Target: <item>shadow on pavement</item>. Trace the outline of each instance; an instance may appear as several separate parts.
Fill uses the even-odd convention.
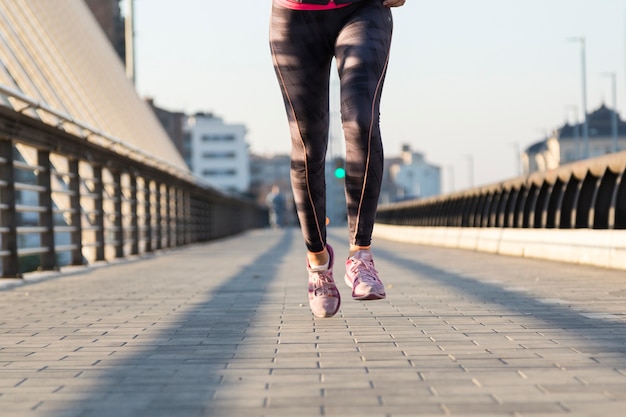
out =
[[[72,411],[59,405],[56,413],[48,411],[47,416],[114,417],[161,417],[214,415],[211,410],[215,388],[224,383],[221,371],[236,357],[238,347],[242,342],[265,295],[265,289],[274,279],[282,257],[286,256],[292,244],[294,231],[281,232],[277,243],[264,249],[262,244],[267,244],[269,239],[263,240],[255,258],[247,261],[244,267],[225,280],[223,284],[210,290],[210,298],[194,302],[182,309],[180,315],[174,314],[169,318],[165,316],[165,329],[157,331],[142,341],[140,333],[139,343],[131,342],[128,346],[117,349],[126,356],[117,362],[114,356],[82,374],[79,379],[85,378],[85,388],[71,387],[69,393],[76,397],[69,402],[76,408]],[[182,258],[194,262],[203,246],[198,246]],[[206,274],[209,278],[212,271],[206,270]],[[221,245],[219,241],[208,245]]]
[[[626,366],[626,323],[610,320],[610,316],[599,314],[595,316],[579,310],[569,304],[560,304],[558,299],[551,303],[549,299],[539,299],[520,291],[511,290],[496,283],[482,281],[474,278],[445,270],[416,259],[410,259],[390,250],[386,242],[385,245],[377,245],[375,252],[377,257],[409,271],[413,275],[451,288],[480,303],[491,304],[498,304],[505,308],[521,315],[534,318],[546,324],[546,329],[563,330],[581,336],[589,356],[605,353],[613,353],[613,366],[617,362]],[[529,268],[535,260],[527,260]],[[516,259],[517,263],[526,261]],[[522,281],[518,285],[525,285]]]

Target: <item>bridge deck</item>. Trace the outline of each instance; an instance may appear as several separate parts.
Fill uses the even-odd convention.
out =
[[[304,251],[299,230],[282,231],[258,230],[233,238],[159,254],[151,258],[98,268],[80,269],[62,274],[0,283],[0,414],[7,417],[124,416],[414,416],[418,415],[537,416],[622,416],[626,407],[626,283],[624,272],[466,251],[375,241],[376,264],[388,287],[387,300],[363,303],[351,300],[349,290],[340,280],[343,299],[341,312],[332,319],[314,319],[307,306]],[[330,229],[330,240],[337,252],[336,276],[342,278],[344,230]]]

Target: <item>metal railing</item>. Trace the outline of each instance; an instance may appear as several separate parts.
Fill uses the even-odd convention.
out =
[[[520,177],[499,183],[432,198],[388,204],[379,208],[377,222],[383,224],[396,225],[440,227],[478,227],[568,229],[586,228],[591,229],[626,229],[626,152],[620,152],[563,166],[551,171],[534,173],[526,177]]]
[[[140,255],[162,249],[215,239],[265,225],[267,221],[266,209],[251,201],[219,191],[188,172],[163,161],[156,160],[149,154],[26,97],[15,91],[2,87],[0,93],[25,103],[23,109],[36,109],[58,118],[58,125],[54,126],[4,106],[0,105],[0,277],[20,277],[25,272],[35,270],[53,270],[66,265],[80,265]],[[73,134],[77,130],[84,132],[84,137]],[[69,123],[73,129],[64,129]]]

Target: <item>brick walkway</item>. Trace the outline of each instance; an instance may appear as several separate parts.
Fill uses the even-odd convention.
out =
[[[303,245],[299,231],[254,231],[234,238],[160,254],[153,258],[98,268],[80,269],[57,276],[0,282],[0,416],[5,417],[39,416],[54,417],[145,417],[230,416],[242,417],[373,416],[623,416],[626,405],[626,277],[624,272],[382,241],[375,242],[377,265],[388,287],[388,299],[374,302],[354,302],[342,281],[345,230],[333,229],[330,236],[338,258],[335,270],[344,298],[340,313],[332,319],[314,319],[307,306]]]

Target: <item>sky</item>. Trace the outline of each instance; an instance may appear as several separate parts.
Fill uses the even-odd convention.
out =
[[[617,110],[626,116],[626,0],[407,0],[405,7],[393,8],[394,30],[390,60],[381,103],[381,129],[386,157],[399,156],[404,144],[423,154],[428,162],[441,167],[443,192],[457,191],[473,186],[488,185],[516,177],[520,173],[519,152],[564,124],[582,120],[582,49],[577,37],[585,40],[587,111],[591,112],[604,103],[613,108],[613,91],[611,74],[615,74]],[[153,98],[157,106],[173,111],[210,112],[229,123],[247,125],[247,142],[252,152],[258,154],[287,154],[290,148],[288,125],[269,50],[268,37],[271,0],[135,0],[135,33],[136,85],[140,96]],[[342,153],[342,143],[330,147],[333,154]]]

